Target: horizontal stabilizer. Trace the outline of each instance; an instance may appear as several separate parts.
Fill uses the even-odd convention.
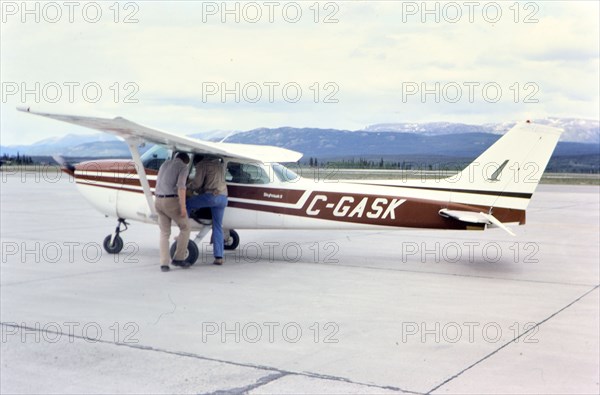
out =
[[[492,215],[481,212],[442,209],[438,212],[442,217],[455,219],[461,222],[472,224],[478,224],[493,225],[498,227],[502,229],[511,235],[516,236],[509,228]]]

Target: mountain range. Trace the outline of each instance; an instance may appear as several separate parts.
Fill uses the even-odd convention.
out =
[[[432,122],[430,123],[391,123],[377,124],[366,127],[364,131],[386,132],[393,131],[407,133],[415,133],[429,135],[439,135],[463,133],[472,133],[476,132],[483,133],[503,134],[515,125],[517,122],[491,123],[480,125],[472,125],[459,123],[439,122]],[[534,119],[532,122],[564,129],[564,133],[561,137],[561,141],[588,143],[600,143],[600,121],[574,118],[565,118],[550,117],[542,119]]]
[[[278,128],[260,128],[243,132],[220,131],[194,134],[189,137],[220,142],[224,137],[226,142],[271,145],[288,148],[304,153],[305,157],[330,158],[368,157],[398,155],[437,155],[457,157],[474,157],[483,151],[514,125],[514,122],[510,123],[475,125],[444,122],[433,122],[429,123],[392,123],[371,125],[359,131],[331,129],[282,127]],[[130,154],[125,143],[116,137],[108,134],[98,133],[84,135],[68,134],[62,137],[55,137],[43,140],[30,145],[0,146],[0,154],[14,155],[18,153],[32,156],[37,156],[58,154],[74,157],[126,157]],[[600,121],[569,118],[545,118],[534,122],[559,127],[565,130],[554,155],[600,155]]]

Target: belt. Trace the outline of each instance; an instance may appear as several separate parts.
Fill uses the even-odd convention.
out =
[[[178,195],[176,194],[173,194],[169,195],[155,195],[156,197],[161,198],[171,198],[178,197]]]

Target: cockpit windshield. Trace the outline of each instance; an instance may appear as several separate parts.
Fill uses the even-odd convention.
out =
[[[286,167],[278,163],[273,163],[272,166],[274,172],[278,179],[282,182],[295,182],[301,177],[293,171]]]

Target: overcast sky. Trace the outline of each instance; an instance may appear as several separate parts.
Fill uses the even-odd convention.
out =
[[[375,123],[441,121],[473,123],[501,122],[551,116],[599,119],[599,15],[598,1],[476,2],[428,2],[425,10],[422,2],[387,1],[299,2],[228,2],[226,11],[221,2],[78,2],[28,3],[6,1],[2,3],[1,58],[2,99],[1,108],[1,145],[25,144],[68,133],[87,133],[84,129],[16,112],[14,107],[24,105],[44,111],[85,115],[122,116],[142,124],[178,134],[284,126],[359,129]]]

